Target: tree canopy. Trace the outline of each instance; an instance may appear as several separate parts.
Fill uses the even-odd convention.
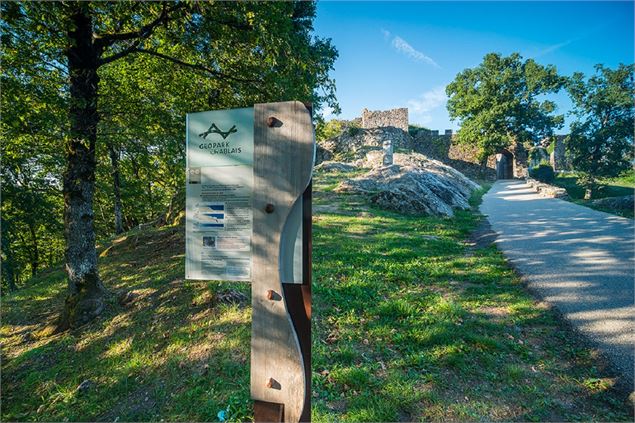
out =
[[[633,101],[635,90],[633,79],[634,65],[620,64],[615,70],[596,64],[596,73],[586,80],[582,73],[574,73],[567,85],[567,89],[574,103],[577,120],[571,124],[571,133],[567,141],[567,149],[574,168],[583,174],[582,181],[587,189],[587,197],[591,197],[598,177],[615,177],[632,166],[633,154],[633,142],[635,111]]]
[[[2,2],[2,107],[3,161],[2,244],[3,266],[11,266],[12,273],[2,272],[5,286],[18,284],[43,263],[57,263],[65,254],[71,292],[86,284],[78,270],[95,266],[94,241],[144,222],[162,222],[183,208],[184,150],[183,124],[186,112],[249,106],[255,103],[296,99],[311,103],[318,110],[323,104],[337,109],[334,81],[328,76],[338,54],[330,41],[313,36],[314,2],[199,2],[177,1],[173,2]],[[70,252],[89,252],[73,262]],[[117,207],[121,216],[118,228]]]
[[[551,65],[543,66],[532,59],[524,60],[517,52],[506,57],[496,53],[490,53],[485,56],[482,63],[476,67],[463,70],[445,89],[449,99],[447,105],[451,120],[459,119],[461,127],[457,134],[458,142],[476,145],[479,149],[480,158],[484,159],[493,154],[516,143],[521,144],[536,141],[546,136],[552,135],[554,128],[562,127],[563,116],[554,114],[557,106],[554,102],[544,98],[544,95],[557,91],[563,86],[565,79],[559,76],[555,67]]]

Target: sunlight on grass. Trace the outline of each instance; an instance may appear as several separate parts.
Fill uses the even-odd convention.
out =
[[[344,175],[316,173],[315,204],[337,206],[314,216],[314,235],[312,420],[316,421],[531,420],[630,420],[629,410],[613,387],[612,376],[601,360],[562,329],[548,307],[529,296],[496,247],[469,250],[465,241],[481,218],[475,211],[459,211],[453,219],[402,216],[371,207],[361,196],[335,194],[332,190]],[[65,275],[59,270],[41,275],[26,288],[3,298],[2,318],[3,372],[2,420],[214,421],[219,410],[228,410],[230,422],[253,419],[249,391],[250,309],[249,283],[183,282],[183,227],[131,232],[105,246],[99,272],[112,293],[105,314],[84,328],[59,335],[34,336],[44,330],[64,301]],[[228,303],[220,300],[229,289],[245,294],[246,301]],[[85,393],[76,388],[85,381],[89,381]],[[130,291],[126,304],[119,298]],[[482,191],[470,202],[475,206]]]
[[[114,342],[109,345],[107,351],[104,353],[104,357],[113,358],[122,355],[127,352],[131,350],[133,338],[129,337],[122,340]]]

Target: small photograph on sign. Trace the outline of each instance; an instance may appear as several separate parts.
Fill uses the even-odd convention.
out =
[[[214,236],[203,236],[203,247],[210,248],[216,248],[216,237]]]
[[[200,167],[195,167],[197,168],[190,168],[189,171],[189,183],[192,184],[200,184],[201,182],[201,171]]]

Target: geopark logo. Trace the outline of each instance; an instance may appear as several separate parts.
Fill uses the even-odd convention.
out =
[[[236,125],[234,125],[227,131],[223,131],[219,129],[215,123],[212,123],[208,130],[204,132],[199,134],[199,137],[206,139],[209,134],[215,133],[219,134],[223,139],[225,139],[230,135],[237,132]]]

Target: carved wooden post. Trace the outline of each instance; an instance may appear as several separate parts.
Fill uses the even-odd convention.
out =
[[[315,145],[310,110],[299,101],[254,105],[254,167],[252,261],[252,303],[253,309],[251,347],[251,395],[254,400],[254,417],[256,421],[308,421],[310,417],[310,202],[310,185]],[[294,216],[303,216],[303,263],[302,284],[286,283],[285,268],[294,253],[294,241],[296,236]]]

